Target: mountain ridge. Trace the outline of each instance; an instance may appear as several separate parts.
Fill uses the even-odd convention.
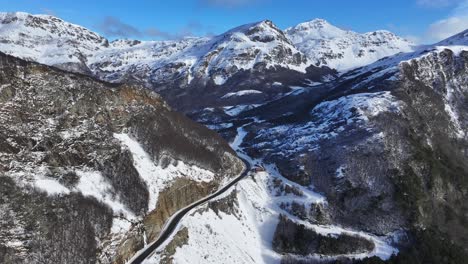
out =
[[[284,67],[300,72],[305,72],[305,68],[310,65],[326,65],[332,68],[338,64],[331,62],[327,62],[327,58],[322,54],[315,55],[310,52],[310,48],[298,45],[298,41],[291,41],[299,37],[293,34],[293,28],[299,29],[306,24],[329,29],[328,35],[332,32],[352,32],[339,29],[322,19],[317,19],[283,30],[279,29],[269,20],[264,20],[239,26],[213,37],[199,37],[176,40],[159,41],[115,40],[111,42],[90,30],[49,15],[32,15],[27,13],[19,12],[17,13],[2,13],[0,17],[3,31],[8,30],[14,35],[22,35],[29,34],[31,38],[42,39],[39,43],[35,43],[33,39],[29,41],[25,40],[21,43],[12,36],[7,37],[2,33],[0,49],[9,54],[74,71],[80,71],[89,74],[90,71],[108,81],[117,81],[125,76],[132,75],[134,71],[143,71],[133,76],[136,80],[144,77],[154,79],[170,77],[177,80],[182,77],[186,80],[177,84],[182,85],[189,85],[194,78],[211,79],[217,85],[221,85],[236,72],[240,70],[249,70],[259,63],[264,63],[269,67]],[[128,61],[112,52],[117,53],[125,50],[127,57],[140,55],[147,63],[139,63]],[[172,62],[166,62],[158,57],[167,50],[160,50],[167,46],[173,46]],[[381,31],[376,31],[384,42],[388,38],[395,38],[400,41],[394,34],[385,33]],[[16,53],[22,47],[33,47],[34,52]],[[386,51],[367,60],[378,59],[385,55],[389,55],[391,51]],[[63,54],[57,52],[58,48],[68,46],[67,50],[73,50]],[[202,73],[211,69],[213,78]],[[128,64],[127,68],[116,64]],[[154,70],[160,72],[156,74],[149,73]],[[309,41],[314,32],[309,32]],[[347,65],[351,67],[361,66],[360,65]],[[372,42],[377,37],[370,37]],[[226,52],[226,48],[234,52]],[[54,53],[49,55],[47,50]],[[111,68],[112,63],[117,66]],[[189,51],[192,46],[195,50]],[[338,71],[343,69],[337,66]],[[62,42],[59,38],[65,38]],[[208,64],[205,69],[204,64]]]
[[[413,50],[415,45],[387,30],[380,30],[363,33],[359,33],[349,30],[344,30],[332,25],[328,21],[321,19],[315,19],[310,21],[301,23],[293,27],[287,28],[285,31],[292,40],[295,45],[304,53],[317,65],[326,65],[339,71],[342,72],[363,66],[376,61],[384,57],[393,55],[400,52],[408,52]]]

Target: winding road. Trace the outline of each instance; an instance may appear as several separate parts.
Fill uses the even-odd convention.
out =
[[[219,196],[224,193],[238,182],[247,175],[251,168],[250,163],[241,157],[240,159],[244,162],[245,166],[245,170],[237,177],[227,184],[219,189],[214,193],[191,204],[183,208],[178,211],[167,221],[159,235],[159,236],[155,241],[151,242],[148,246],[141,250],[130,259],[126,264],[140,264],[166,241],[176,229],[177,226],[181,220],[188,212],[196,207],[205,203]]]

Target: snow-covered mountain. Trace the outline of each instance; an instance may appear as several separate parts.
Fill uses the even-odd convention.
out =
[[[361,34],[348,30],[344,30],[332,25],[323,19],[315,19],[311,21],[302,23],[290,28],[285,31],[287,35],[298,49],[308,56],[311,62],[317,65],[325,65],[340,71],[344,71],[366,65],[384,57],[392,55],[401,52],[407,52],[413,49],[414,44],[388,31],[382,30]]]
[[[0,13],[0,50],[8,54],[50,65],[59,66],[66,64],[79,64],[81,69],[89,67],[93,72],[104,80],[115,81],[121,81],[130,75],[135,79],[145,78],[148,82],[160,82],[170,79],[184,79],[186,86],[194,79],[200,79],[205,82],[211,80],[216,84],[221,85],[236,72],[243,70],[249,70],[260,64],[267,68],[278,66],[304,72],[308,65],[305,56],[299,52],[285,36],[272,22],[267,20],[238,27],[220,35],[210,38],[189,38],[176,41],[137,41],[120,40],[110,43],[103,37],[87,29],[64,21],[56,17],[45,15],[32,15],[25,13]]]
[[[231,106],[240,100],[251,103],[260,104],[277,99],[292,91],[292,87],[312,83],[328,82],[336,77],[336,69],[340,71],[368,64],[388,55],[411,50],[412,44],[387,31],[379,31],[363,34],[342,30],[331,25],[323,20],[317,19],[283,31],[268,20],[239,26],[224,33],[213,37],[194,37],[177,40],[161,41],[118,40],[111,42],[89,30],[54,17],[45,15],[35,15],[19,13],[2,13],[0,17],[0,51],[25,59],[55,66],[66,70],[88,74],[109,82],[128,82],[141,84],[160,93],[177,109],[185,112],[218,105]],[[197,104],[193,104],[193,96],[199,97]],[[257,93],[245,93],[254,89]]]
[[[468,186],[463,180],[468,174],[468,75],[468,35],[465,31],[439,43],[419,48],[414,51],[394,55],[346,73],[324,85],[297,87],[295,92],[278,100],[258,106],[246,105],[237,107],[238,112],[229,108],[209,109],[216,118],[205,115],[200,121],[219,131],[225,137],[231,139],[240,156],[265,168],[240,183],[231,197],[226,197],[236,210],[219,211],[208,208],[194,213],[182,223],[189,237],[184,244],[177,244],[177,238],[165,251],[178,247],[173,256],[177,263],[189,263],[189,258],[201,259],[206,255],[208,263],[228,262],[231,258],[224,253],[230,252],[236,263],[249,263],[248,259],[262,263],[335,263],[336,258],[364,258],[374,256],[384,259],[391,258],[390,263],[412,263],[414,259],[435,259],[441,256],[447,257],[450,263],[464,263],[465,259],[460,247],[466,250],[467,229],[462,222],[452,221],[453,217],[466,218],[467,209],[462,205]],[[373,249],[369,250],[362,241],[340,237],[344,232],[372,241]],[[349,263],[389,263],[385,261],[368,259],[362,262],[354,260]],[[212,233],[221,234],[214,241],[209,239]],[[333,245],[333,251],[317,245]],[[243,232],[231,232],[232,225]],[[445,249],[455,254],[448,257]],[[153,260],[160,260],[162,255],[156,255]],[[327,243],[331,236],[337,240]],[[239,120],[250,120],[239,125]],[[222,111],[230,116],[223,118]],[[222,240],[230,240],[227,246]]]
[[[307,66],[307,59],[290,42],[285,36],[283,32],[270,21],[261,21],[261,22],[244,25],[212,38],[190,38],[177,41],[155,41],[130,43],[120,41],[111,43],[109,49],[97,52],[90,62],[91,68],[105,80],[118,81],[128,77],[128,73],[136,73],[136,79],[146,79],[154,83],[160,83],[178,80],[179,85],[189,85],[194,79],[205,83],[211,81],[217,85],[221,85],[234,74],[243,70],[250,70],[261,64],[266,68],[278,66],[304,72]]]
[[[69,23],[58,18],[48,15],[33,15],[21,12],[14,13],[0,13],[0,51],[12,55],[28,60],[35,61],[45,64],[57,66],[65,68],[76,66],[71,70],[83,72],[90,72],[87,68],[89,58],[99,50],[108,47],[108,41],[103,37],[83,27]]]
[[[441,41],[434,45],[437,46],[467,46],[468,44],[468,29],[467,29],[453,36]]]
[[[283,32],[268,20],[241,26],[228,31],[220,35],[209,38],[189,38],[171,41],[154,41],[120,40],[110,42],[100,35],[80,26],[72,24],[55,17],[47,15],[34,15],[18,12],[16,13],[0,13],[0,50],[8,54],[74,71],[87,72],[91,69],[94,74],[102,79],[116,82],[130,79],[156,86],[170,82],[182,86],[189,85],[194,79],[205,83],[211,81],[216,85],[222,85],[237,72],[248,70],[281,67],[304,73],[309,65],[323,65],[340,70],[344,70],[364,65],[389,55],[411,50],[411,43],[387,31],[379,31],[362,34],[340,29],[320,19],[302,23]]]

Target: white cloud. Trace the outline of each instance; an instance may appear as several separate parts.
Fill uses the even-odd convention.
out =
[[[468,29],[468,15],[464,16],[459,16],[451,17],[437,21],[429,26],[427,33],[427,39],[430,40],[437,41],[442,40],[449,37]]]
[[[424,36],[424,41],[430,43],[439,41],[468,29],[468,0],[464,0],[462,1],[457,1],[458,3],[457,7],[453,10],[451,15],[449,17],[436,21],[430,25]],[[444,0],[418,0],[418,3],[422,1],[431,2],[429,1],[440,2],[444,2]]]

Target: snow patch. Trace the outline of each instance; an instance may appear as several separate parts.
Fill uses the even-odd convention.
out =
[[[173,162],[165,168],[158,164],[156,164],[137,141],[133,139],[127,134],[122,133],[120,134],[114,134],[114,137],[118,139],[122,144],[128,148],[132,154],[134,165],[141,177],[147,185],[149,193],[148,210],[150,211],[155,210],[159,193],[161,191],[177,178],[187,178],[199,182],[208,182],[213,181],[215,176],[213,172],[200,168],[194,165],[188,165],[181,161],[177,161],[175,166]]]
[[[213,79],[214,83],[217,85],[223,85],[227,80],[226,78],[220,75],[216,75]]]
[[[231,106],[227,106],[223,107],[225,113],[231,116],[236,116],[245,111],[253,109],[258,107],[262,105],[260,104],[250,104],[248,105],[243,105]]]
[[[114,214],[122,214],[129,218],[135,218],[133,214],[126,207],[123,203],[119,202],[119,199],[113,195],[113,189],[109,182],[103,178],[100,172],[94,171],[87,171],[77,170],[76,173],[80,178],[80,179],[75,189],[80,192],[85,196],[90,196],[95,198],[99,201],[106,204],[113,210]]]
[[[342,165],[343,166],[338,167],[335,173],[335,177],[341,179],[339,178],[343,178],[345,175],[345,171],[346,167]]]
[[[240,90],[242,91],[235,92],[231,92],[224,95],[220,98],[226,99],[224,98],[238,97],[247,95],[256,94],[262,94],[263,92],[256,90]]]
[[[70,190],[57,181],[53,179],[49,179],[39,176],[36,180],[34,184],[36,187],[42,190],[47,192],[49,195],[68,194],[70,193]]]

